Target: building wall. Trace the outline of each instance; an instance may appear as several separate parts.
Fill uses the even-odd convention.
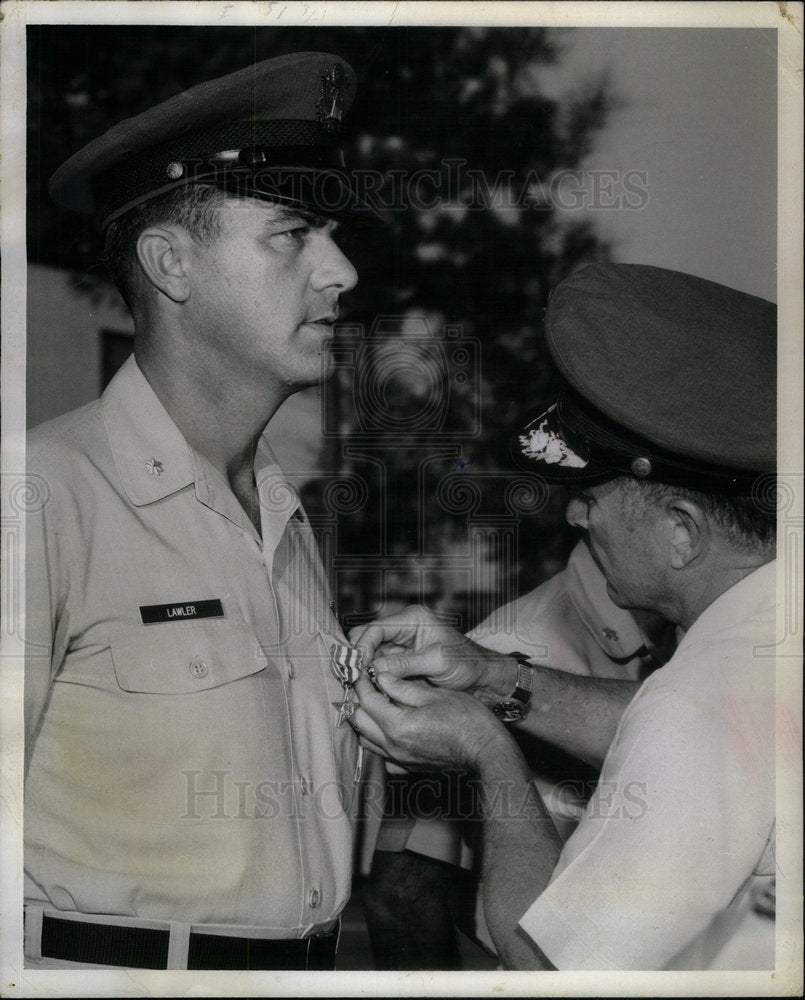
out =
[[[98,397],[102,387],[102,331],[106,329],[129,334],[133,332],[132,320],[121,300],[110,295],[101,302],[95,302],[88,293],[79,292],[71,273],[51,267],[33,265],[28,268],[27,325],[26,422],[31,427],[85,404]]]
[[[105,288],[102,294],[79,290],[75,274],[52,267],[33,265],[28,267],[26,406],[26,424],[32,427],[92,401],[101,394],[104,383],[104,332],[127,336],[133,335],[133,322],[122,300],[114,291]],[[320,393],[315,389],[295,394],[278,410],[269,427],[269,437],[280,462],[294,480],[305,481],[319,466],[321,450]],[[120,349],[113,343],[113,353]]]

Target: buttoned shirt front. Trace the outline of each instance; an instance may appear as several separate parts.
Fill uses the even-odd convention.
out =
[[[331,670],[328,650],[343,637],[331,608],[327,582],[305,514],[264,441],[254,461],[262,533],[257,532],[222,475],[188,445],[132,358],[118,374],[100,400],[31,432],[27,470],[45,484],[42,509],[28,517],[26,541],[26,691],[27,765],[25,816],[26,898],[60,910],[247,928],[282,937],[300,936],[335,919],[347,900],[350,884],[357,742],[350,725],[336,726],[343,690]]]

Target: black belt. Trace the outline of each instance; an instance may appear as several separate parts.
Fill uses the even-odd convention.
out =
[[[168,930],[98,924],[42,915],[41,957],[84,963],[134,968],[167,969],[170,934]],[[267,939],[244,938],[190,932],[187,968],[203,970],[334,970],[338,928],[327,935],[298,939]]]

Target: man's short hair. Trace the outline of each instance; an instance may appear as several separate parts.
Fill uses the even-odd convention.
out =
[[[106,230],[104,258],[109,273],[129,308],[133,309],[136,298],[136,281],[139,270],[136,252],[138,236],[149,226],[169,224],[181,225],[198,244],[210,246],[220,234],[220,207],[227,197],[226,193],[210,185],[189,184],[142,203],[111,222]]]
[[[762,498],[735,496],[702,491],[690,488],[643,480],[623,476],[617,481],[623,484],[622,494],[629,508],[636,511],[644,508],[646,504],[659,501],[670,495],[681,496],[699,505],[721,530],[731,545],[742,551],[766,554],[774,551],[776,542],[776,512],[770,504],[763,502]]]

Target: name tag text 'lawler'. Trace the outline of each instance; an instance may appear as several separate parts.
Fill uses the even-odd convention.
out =
[[[139,608],[142,623],[146,625],[151,624],[192,619],[199,619],[223,617],[224,613],[221,600],[217,599],[206,600],[144,606]]]

